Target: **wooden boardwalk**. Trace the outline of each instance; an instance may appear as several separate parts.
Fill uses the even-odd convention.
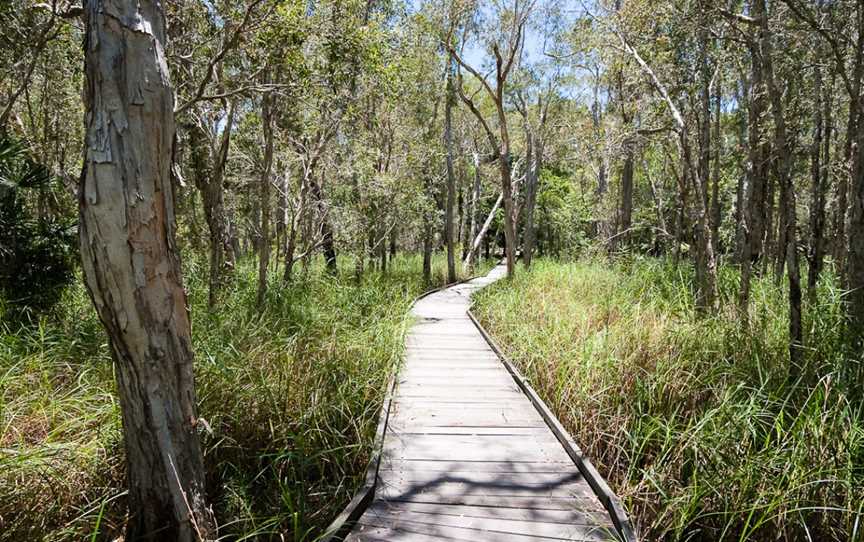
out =
[[[552,540],[599,541],[619,539],[609,514],[549,425],[468,316],[471,293],[505,275],[504,266],[497,267],[489,275],[439,291],[417,302],[413,311],[418,320],[407,337],[406,360],[399,374],[386,425],[373,500],[345,539],[353,542],[386,540],[419,542],[448,540],[483,541],[527,541]]]

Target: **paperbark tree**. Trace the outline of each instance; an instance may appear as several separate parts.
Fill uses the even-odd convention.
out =
[[[261,216],[260,243],[258,254],[259,258],[257,297],[257,303],[259,307],[263,306],[267,288],[267,275],[270,257],[270,189],[274,147],[273,124],[273,108],[272,97],[270,93],[265,93],[261,98],[261,116],[264,141],[263,161],[259,189]]]
[[[473,154],[474,175],[469,212],[468,242],[465,247],[465,254],[463,258],[465,264],[469,269],[473,269],[477,255],[476,250],[472,250],[473,243],[477,236],[479,207],[481,192],[481,182],[482,176],[480,155],[476,140],[474,140],[475,148]]]
[[[824,253],[825,191],[825,187],[828,182],[827,176],[830,153],[830,129],[831,105],[830,93],[826,93],[821,66],[817,64],[814,67],[814,87],[813,140],[811,148],[811,183],[810,238],[808,254],[808,275],[807,279],[808,297],[811,303],[816,300],[816,288],[823,265]]]
[[[115,365],[124,432],[131,515],[125,538],[129,540],[169,540],[188,541],[208,539],[215,535],[212,515],[205,501],[202,455],[198,437],[190,322],[175,241],[175,215],[170,171],[174,131],[173,96],[164,52],[165,20],[161,3],[150,0],[95,0],[85,3],[86,37],[86,145],[85,168],[79,192],[81,257],[86,285],[108,336]]]
[[[714,307],[717,299],[717,268],[714,250],[710,234],[709,215],[705,190],[707,180],[701,178],[700,169],[694,165],[689,133],[689,126],[665,86],[635,48],[631,46],[622,33],[618,32],[618,37],[625,51],[632,56],[665,102],[673,119],[684,170],[684,177],[690,180],[695,192],[696,200],[696,244],[697,306],[703,312]]]
[[[521,92],[516,93],[516,106],[523,118],[526,144],[525,191],[523,213],[523,236],[522,257],[525,267],[530,268],[536,243],[535,212],[540,173],[542,169],[546,138],[546,125],[549,114],[549,108],[553,98],[554,87],[551,81],[546,91],[538,94],[536,105],[536,122],[532,122],[531,107],[526,101]]]
[[[201,193],[205,218],[209,233],[209,278],[208,305],[211,309],[216,305],[219,292],[226,276],[233,270],[235,265],[230,233],[230,224],[224,201],[224,174],[234,122],[236,107],[236,102],[232,101],[228,107],[228,111],[217,146],[213,147],[207,142],[208,136],[201,126],[195,124],[188,126],[191,158],[195,186]]]

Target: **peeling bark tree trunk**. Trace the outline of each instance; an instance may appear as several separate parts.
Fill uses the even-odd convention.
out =
[[[504,225],[505,245],[507,269],[507,277],[512,278],[515,274],[515,252],[516,240],[514,218],[514,204],[512,194],[512,173],[510,161],[511,156],[510,151],[509,140],[505,137],[502,146],[502,150],[498,159],[500,167],[502,183],[502,190],[504,209]],[[502,132],[507,130],[502,128]]]
[[[858,39],[856,49],[856,62],[854,78],[855,95],[849,107],[855,110],[855,136],[856,143],[854,155],[852,185],[850,207],[848,260],[846,270],[846,286],[849,291],[849,327],[852,352],[859,352],[864,338],[864,116],[862,110],[864,98],[861,94],[861,80],[864,63],[864,7],[859,4],[857,12]],[[864,372],[860,368],[857,376],[860,384],[864,381]]]
[[[742,269],[739,297],[739,312],[746,317],[748,312],[750,293],[750,281],[753,271],[761,263],[764,246],[766,215],[766,202],[767,170],[769,159],[769,144],[764,134],[762,121],[767,108],[765,103],[767,96],[758,47],[754,43],[751,47],[751,77],[748,100],[748,161],[747,186],[744,192],[744,198],[742,222],[743,227],[741,252],[740,256]]]
[[[811,201],[810,224],[810,240],[808,254],[808,275],[807,279],[808,297],[811,304],[816,301],[816,288],[823,264],[824,248],[825,193],[824,187],[827,183],[827,158],[823,164],[823,144],[826,138],[830,140],[830,135],[826,133],[826,121],[830,116],[830,94],[826,93],[822,76],[821,67],[817,64],[814,68],[814,133],[811,151]],[[830,144],[825,147],[826,151],[830,148]]]
[[[529,162],[526,186],[526,195],[524,223],[523,261],[526,268],[530,268],[533,258],[534,249],[536,241],[536,235],[534,217],[538,187],[544,149],[542,136],[534,137],[534,151],[533,162]]]
[[[219,292],[226,278],[235,268],[235,256],[231,240],[230,223],[224,206],[224,173],[234,121],[236,106],[235,102],[230,102],[218,148],[212,150],[205,140],[206,135],[201,127],[197,125],[190,126],[189,133],[190,151],[194,173],[194,181],[197,188],[201,193],[205,218],[209,232],[209,282],[208,305],[211,309],[216,305]]]
[[[190,324],[175,240],[175,215],[170,173],[172,140],[174,136],[173,95],[164,53],[165,21],[160,3],[148,0],[106,2],[97,0],[86,3],[86,145],[85,170],[79,193],[81,257],[86,285],[108,335],[115,364],[124,431],[129,489],[128,500],[131,514],[125,539],[190,541],[210,538],[215,534],[213,517],[204,500],[204,474],[197,425]]]

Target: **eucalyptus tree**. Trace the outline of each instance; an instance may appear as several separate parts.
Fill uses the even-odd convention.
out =
[[[171,40],[168,54],[174,80],[178,82],[176,112],[182,136],[187,141],[188,163],[195,186],[200,193],[209,234],[209,306],[214,307],[218,300],[218,294],[235,265],[233,242],[238,230],[226,201],[226,169],[232,139],[244,97],[261,91],[259,81],[243,68],[243,48],[251,46],[248,37],[267,20],[271,7],[262,0],[250,0],[238,6],[232,3],[217,3],[210,7],[192,3],[169,4],[169,28]]]
[[[483,44],[494,59],[494,81],[490,82],[489,78],[463,58],[465,43],[468,39],[470,26],[466,26],[460,44],[456,43],[455,36],[451,36],[446,45],[451,57],[466,71],[471,74],[494,107],[497,135],[476,102],[474,96],[466,92],[461,70],[457,74],[457,87],[460,97],[483,128],[499,168],[504,209],[504,222],[507,268],[508,276],[514,276],[517,240],[515,220],[516,210],[513,194],[512,144],[505,101],[506,88],[519,53],[524,42],[524,32],[535,1],[513,0],[512,4],[495,2],[491,7],[491,30],[481,35]],[[462,17],[468,17],[469,12]]]

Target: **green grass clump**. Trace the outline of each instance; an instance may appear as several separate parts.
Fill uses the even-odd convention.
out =
[[[333,278],[316,265],[298,274],[292,285],[282,285],[274,271],[264,308],[256,309],[255,261],[242,262],[216,311],[207,312],[206,265],[193,260],[183,265],[191,304],[199,412],[212,430],[204,437],[208,492],[224,539],[313,540],[351,496],[365,468],[389,371],[400,357],[411,300],[431,285],[423,283],[419,257],[395,257],[387,274],[367,272],[361,284],[354,282],[352,261]],[[122,432],[111,359],[104,333],[81,283],[67,290],[57,309],[34,324],[0,326],[0,540],[112,540],[121,533],[126,517]],[[432,285],[444,283],[444,260],[435,258]]]
[[[613,485],[647,540],[864,541],[864,413],[845,383],[841,307],[838,291],[822,285],[815,305],[808,307],[806,367],[802,379],[789,383],[788,338],[784,292],[769,277],[754,281],[753,301],[747,325],[736,314],[734,296],[738,281],[733,268],[721,271],[722,309],[703,318],[694,313],[691,271],[661,261],[644,259],[613,263],[597,259],[564,264],[541,260],[511,281],[502,281],[478,294],[475,311]]]

